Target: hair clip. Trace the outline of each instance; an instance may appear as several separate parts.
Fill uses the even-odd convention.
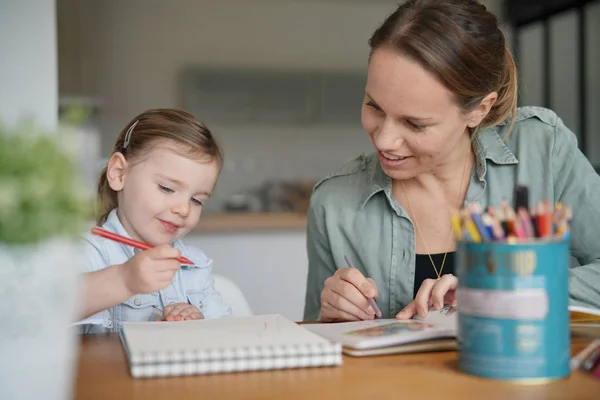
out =
[[[135,126],[138,124],[139,120],[136,120],[130,127],[127,131],[125,135],[123,146],[124,149],[126,149],[130,143],[131,135]]]

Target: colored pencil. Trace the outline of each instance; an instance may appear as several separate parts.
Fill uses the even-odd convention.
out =
[[[573,217],[573,212],[571,206],[557,202],[553,209],[550,200],[536,201],[534,206],[528,209],[526,205],[528,201],[528,189],[521,186],[518,191],[518,200],[519,208],[513,209],[506,200],[502,200],[499,206],[490,205],[485,209],[475,202],[451,214],[451,226],[456,240],[476,243],[483,242],[505,242],[510,244],[539,239],[549,239],[568,240],[570,236],[570,223]]]
[[[96,235],[108,239],[127,245],[131,246],[140,250],[147,250],[155,247],[146,243],[122,236],[112,232],[96,227],[94,227],[91,232]],[[182,256],[177,258],[182,264],[191,265],[195,265],[192,261]]]
[[[575,370],[579,368],[582,364],[593,352],[596,348],[600,346],[600,339],[596,339],[590,343],[582,350],[575,356],[571,358],[570,364],[571,370]]]
[[[471,204],[470,208],[471,214],[470,212],[471,218],[476,227],[476,228],[484,242],[491,241],[493,236],[490,236],[488,229],[485,225],[482,219],[481,211],[481,207],[477,203]]]
[[[475,243],[481,242],[481,236],[474,222],[469,214],[468,210],[462,210],[462,218],[463,224],[465,228],[465,236],[469,235],[470,241],[477,242]]]
[[[456,213],[452,213],[451,220],[452,228],[454,236],[456,241],[458,241],[462,240],[463,236],[462,231],[460,219],[460,215]]]

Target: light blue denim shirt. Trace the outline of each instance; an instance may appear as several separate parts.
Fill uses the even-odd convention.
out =
[[[576,137],[551,110],[535,107],[519,108],[513,131],[504,142],[510,121],[478,133],[472,142],[476,162],[472,172],[465,203],[477,201],[484,207],[500,204],[503,199],[513,203],[514,188],[518,185],[528,185],[530,205],[546,199],[554,203],[560,201],[573,207],[570,252],[581,266],[570,266],[570,304],[600,308],[600,178],[584,155],[578,149]],[[376,153],[358,157],[319,182],[313,193],[307,221],[307,246],[309,265],[304,320],[315,320],[319,318],[321,302],[320,295],[326,279],[345,266],[344,255],[348,255],[363,274],[375,280],[379,290],[378,305],[386,318],[392,317],[412,300],[415,274],[415,229],[407,213],[392,196],[392,180],[382,171]]]
[[[220,295],[214,288],[214,280],[211,274],[212,270],[212,261],[201,250],[185,246],[179,239],[172,245],[181,251],[182,255],[194,262],[193,266],[182,266],[177,272],[171,284],[159,292],[147,294],[137,294],[120,304],[80,321],[83,333],[93,333],[118,332],[125,321],[152,321],[161,316],[163,308],[172,303],[188,303],[198,308],[203,314],[205,318],[215,318],[231,316],[231,308],[224,303]],[[87,234],[84,239],[85,264],[83,272],[94,272],[118,264],[122,264],[140,251],[129,246],[91,234]],[[102,228],[126,237],[130,237],[120,222],[115,208],[109,215]]]

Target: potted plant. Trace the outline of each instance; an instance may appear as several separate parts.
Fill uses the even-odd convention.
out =
[[[76,319],[78,297],[77,274],[82,264],[81,245],[77,236],[83,232],[88,215],[88,202],[79,187],[78,168],[72,151],[68,150],[69,138],[62,132],[46,132],[29,123],[24,123],[11,127],[0,125],[0,292],[2,296],[0,304],[0,399],[65,399],[71,397],[72,393],[78,341],[71,325]]]

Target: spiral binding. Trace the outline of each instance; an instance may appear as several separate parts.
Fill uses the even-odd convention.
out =
[[[320,343],[319,344],[250,346],[227,348],[218,348],[206,350],[159,352],[147,352],[130,355],[130,368],[132,376],[136,378],[146,378],[162,376],[174,376],[264,370],[342,365],[342,349],[339,343]]]

